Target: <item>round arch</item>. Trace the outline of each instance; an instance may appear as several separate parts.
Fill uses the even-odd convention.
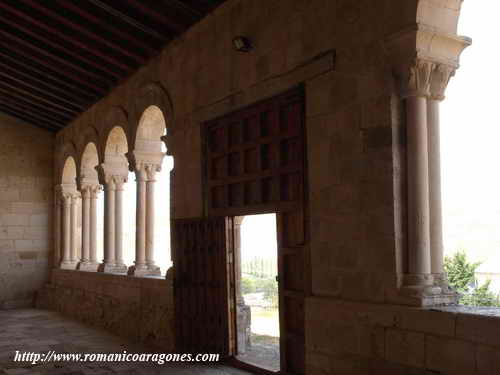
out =
[[[102,116],[100,116],[102,120],[99,124],[99,129],[101,129],[99,136],[98,148],[99,156],[101,163],[105,161],[106,148],[112,132],[116,132],[115,128],[119,126],[123,132],[127,149],[129,144],[132,144],[130,140],[130,130],[127,113],[121,106],[112,106],[104,110]]]
[[[108,134],[104,144],[104,163],[128,163],[126,155],[128,152],[128,143],[126,134],[124,129],[120,126],[114,126]]]
[[[141,125],[144,119],[144,115],[149,111],[156,111],[149,108],[155,107],[160,111],[164,122],[164,128],[168,128],[174,121],[174,114],[171,100],[166,90],[158,83],[150,83],[140,87],[137,91],[132,111],[131,122],[131,131],[130,144],[135,146]],[[160,133],[160,138],[164,133],[164,129],[161,135]]]
[[[164,136],[166,129],[166,123],[165,118],[160,108],[155,105],[151,105],[145,109],[138,124],[135,137],[134,150],[148,152],[162,152],[162,136]]]
[[[67,167],[68,159],[71,158],[73,164],[74,162],[75,179],[78,178],[79,173],[77,148],[73,142],[66,142],[61,148],[58,153],[57,159],[56,181],[57,184],[63,183],[63,176],[66,174],[67,177]],[[76,183],[76,179],[74,182]]]
[[[81,157],[80,168],[80,178],[88,182],[94,183],[98,184],[98,173],[96,167],[100,166],[99,165],[99,158],[97,146],[94,142],[89,142],[85,147],[83,153]]]
[[[65,160],[62,170],[61,179],[61,183],[65,185],[76,185],[77,171],[77,166],[75,160],[73,156],[68,156]]]

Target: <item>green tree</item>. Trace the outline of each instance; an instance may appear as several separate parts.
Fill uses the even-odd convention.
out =
[[[242,277],[241,282],[241,288],[242,294],[245,294],[254,293],[256,290],[255,282],[253,278],[246,277]]]
[[[459,302],[464,305],[475,306],[500,306],[499,300],[499,296],[494,294],[490,289],[491,280],[486,281],[484,284],[479,286],[476,278],[475,273],[481,262],[470,262],[467,257],[466,253],[462,250],[454,254],[450,257],[445,257],[444,268],[447,274],[450,285],[455,288],[457,292],[461,294]]]

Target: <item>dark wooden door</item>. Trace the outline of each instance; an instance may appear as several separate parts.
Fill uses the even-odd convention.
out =
[[[310,289],[308,238],[305,225],[306,209],[306,178],[304,112],[304,98],[302,90],[298,88],[248,107],[204,124],[206,205],[208,216],[241,216],[274,212],[278,215],[280,312],[281,373],[300,374],[305,373],[304,300]]]
[[[173,260],[175,268],[174,281],[174,286],[176,313],[176,337],[178,351],[192,353],[219,353],[223,359],[233,354],[233,341],[234,330],[232,306],[230,302],[234,295],[234,284],[232,284],[234,268],[232,264],[233,258],[233,218],[214,217],[210,218],[173,220]]]

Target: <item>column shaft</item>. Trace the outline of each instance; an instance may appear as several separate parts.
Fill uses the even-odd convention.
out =
[[[82,192],[82,209],[83,207],[82,214],[82,263],[88,263],[90,259],[90,235],[91,231],[90,224],[90,193],[88,190]]]
[[[70,198],[64,196],[62,207],[62,232],[63,238],[62,242],[63,244],[62,248],[63,252],[62,257],[62,265],[70,263],[70,258],[71,236],[71,220],[70,209],[71,205],[70,202]]]
[[[116,183],[115,202],[115,261],[117,272],[126,272],[127,270],[123,260],[123,184],[123,180],[121,180]]]
[[[91,195],[90,204],[90,234],[89,255],[90,263],[95,264],[97,263],[97,192]]]
[[[136,254],[135,265],[136,269],[145,267],[145,258],[146,236],[146,182],[144,177],[143,172],[137,172],[137,180],[136,223]]]
[[[55,211],[54,220],[54,255],[53,262],[52,266],[55,268],[59,267],[62,260],[62,256],[61,243],[63,233],[61,216],[62,216],[62,204],[59,194],[55,194],[54,201],[55,205],[54,206]]]
[[[154,229],[155,225],[155,185],[155,180],[149,180],[146,184],[146,207],[147,205],[146,212],[146,261],[148,268],[155,265],[154,254],[154,241],[155,233]]]
[[[416,276],[422,276],[430,274],[431,269],[430,254],[430,231],[429,208],[429,186],[427,136],[427,103],[425,97],[415,96],[411,96],[406,99],[407,116],[407,141],[408,199],[408,219],[409,273]]]
[[[439,100],[428,99],[428,141],[429,163],[429,194],[430,216],[430,238],[431,260],[431,271],[433,274],[440,275],[444,273],[443,262],[443,246],[442,223],[442,207],[441,184],[440,136]]]
[[[104,259],[104,267],[112,267],[115,262],[115,188],[113,182],[108,182],[105,187],[105,215],[104,230],[105,234]]]
[[[71,228],[70,232],[71,234],[70,257],[70,262],[76,266],[77,260],[78,262],[77,255],[77,233],[78,211],[78,200],[79,198],[74,194],[71,199],[71,209],[70,216],[71,216],[70,220]]]

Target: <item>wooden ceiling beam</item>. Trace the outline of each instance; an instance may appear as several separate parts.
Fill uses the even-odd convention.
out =
[[[125,33],[116,27],[111,27],[105,22],[83,8],[77,5],[72,2],[56,0],[57,3],[64,7],[69,9],[74,12],[87,21],[93,22],[101,27],[111,34],[115,35],[122,39],[129,44],[135,44],[134,48],[130,48],[128,51],[132,54],[134,59],[137,63],[142,64],[146,61],[146,57],[142,55],[137,53],[132,53],[136,48],[140,48],[146,52],[148,56],[154,55],[156,52],[147,45],[142,41],[134,36],[135,35]]]
[[[37,78],[31,73],[26,73],[26,71],[18,67],[3,63],[0,59],[0,75],[34,88],[45,90],[52,93],[57,93],[58,97],[69,98],[68,93],[71,93],[66,89],[65,89],[60,86],[50,83],[49,80],[45,80]],[[75,103],[79,103],[81,107],[84,107],[94,100],[94,96],[84,92],[81,92],[71,98]],[[36,86],[30,82],[37,83],[37,86]],[[83,93],[85,97],[81,97]]]
[[[21,30],[32,37],[41,41],[57,50],[61,50],[79,60],[84,61],[95,69],[108,73],[116,79],[120,79],[122,75],[114,69],[103,64],[99,64],[94,60],[88,58],[79,53],[78,48],[84,50],[122,69],[126,72],[130,71],[131,67],[123,64],[112,57],[104,55],[97,50],[89,47],[85,44],[79,42],[65,34],[25,14],[23,14],[5,3],[0,2],[0,8],[6,9],[13,14],[39,27],[47,32],[56,38],[51,38],[45,37],[38,33],[32,27],[17,22],[4,12],[0,12],[0,20],[13,27]],[[58,37],[76,46],[77,48],[68,48],[56,42]]]
[[[69,70],[64,67],[56,67],[52,64],[46,60],[31,53],[25,49],[20,48],[16,45],[12,44],[6,45],[5,44],[1,47],[6,51],[10,50],[15,52],[30,61],[30,60],[35,61],[39,64],[51,70],[55,70],[69,77],[73,80],[85,86],[87,86],[95,90],[99,95],[103,95],[107,90],[102,87],[98,86],[92,81],[85,79],[80,75]],[[0,47],[0,54],[2,53],[2,49]],[[0,45],[4,44],[0,42]]]
[[[87,0],[96,6],[122,20],[135,28],[140,30],[145,33],[156,38],[160,41],[163,41],[165,38],[165,36],[148,27],[134,19],[125,14],[126,13],[121,12],[115,8],[109,6],[103,2],[99,0]]]
[[[40,95],[45,98],[47,98],[47,101],[51,103],[58,102],[63,106],[72,107],[77,111],[81,111],[85,110],[86,106],[82,103],[80,103],[72,98],[68,98],[65,96],[59,96],[55,95],[50,91],[44,90],[38,86],[32,84],[30,80],[27,81],[17,78],[11,74],[7,73],[4,71],[0,70],[0,77],[4,77],[0,82],[6,86],[14,89],[18,89],[25,90],[29,92],[35,92],[35,95]]]
[[[18,100],[14,100],[10,98],[0,95],[0,103],[4,105],[12,108],[17,111],[21,112],[25,112],[29,114],[34,118],[39,118],[46,121],[59,123],[63,124],[72,120],[69,118],[62,118],[48,113],[37,111],[33,106],[29,104],[25,104]]]
[[[75,83],[71,83],[67,76],[59,71],[55,71],[45,66],[42,68],[35,66],[33,61],[28,64],[20,58],[17,58],[11,54],[13,53],[7,54],[0,49],[0,56],[3,60],[1,65],[9,67],[17,72],[25,72],[25,76],[32,77],[33,73],[44,77],[53,83],[50,83],[45,81],[47,86],[51,84],[63,90],[71,90],[92,99],[96,99],[100,94],[100,93],[89,87],[84,88],[83,86]]]
[[[158,21],[159,23],[167,25],[171,30],[178,34],[186,30],[187,26],[184,24],[179,22],[173,18],[168,16],[161,12],[154,11],[150,8],[142,3],[142,1],[130,0],[125,0],[129,5],[139,10],[143,13],[152,18]]]
[[[90,28],[86,28],[71,20],[58,14],[42,5],[44,3],[32,0],[18,0],[28,5],[42,13],[47,16],[66,26],[83,34],[90,38],[99,42],[111,49],[118,51],[123,54],[130,57],[134,58],[134,54],[127,50],[113,43],[96,33]]]
[[[24,90],[14,87],[10,85],[6,85],[4,81],[0,81],[0,91],[7,95],[15,95],[19,98],[36,106],[37,104],[41,111],[51,111],[60,115],[64,114],[68,117],[73,117],[80,112],[79,111],[66,108],[65,107],[47,100],[42,97],[32,94]]]
[[[31,125],[48,130],[52,132],[56,132],[64,127],[58,124],[56,125],[52,125],[43,121],[33,118],[25,113],[21,113],[10,108],[3,106],[0,102],[0,112],[3,112],[12,117],[17,118]]]
[[[178,0],[163,0],[163,3],[167,5],[165,6],[171,7],[171,6],[176,8],[188,14],[192,17],[192,21],[198,20],[199,19],[203,17],[203,13],[199,11],[199,10],[189,6],[182,1]]]
[[[91,72],[79,65],[71,62],[55,54],[28,41],[13,34],[7,32],[3,30],[0,30],[0,34],[3,38],[8,39],[12,42],[22,45],[26,48],[36,52],[46,57],[55,61],[64,66],[70,67],[72,69],[79,72],[85,76],[89,78],[106,82],[108,87],[113,84],[101,76],[93,72]]]

